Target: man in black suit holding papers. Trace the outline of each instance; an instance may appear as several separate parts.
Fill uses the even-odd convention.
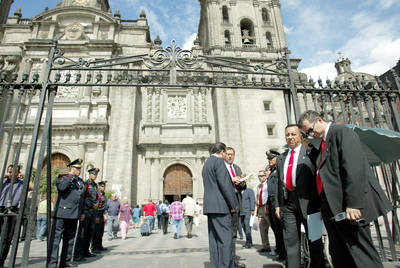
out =
[[[315,213],[319,211],[319,200],[316,192],[315,171],[315,167],[309,158],[305,147],[302,143],[302,137],[300,132],[300,128],[296,125],[288,125],[285,129],[285,137],[289,150],[279,156],[277,162],[278,186],[277,195],[279,207],[276,208],[276,214],[278,218],[282,220],[284,239],[286,254],[286,268],[300,268],[300,232],[301,224],[303,224],[307,233],[307,215]],[[321,238],[313,242],[309,241],[309,245],[311,258],[311,268],[318,267],[325,267]]]
[[[317,193],[320,197],[321,203],[321,213],[328,233],[330,254],[335,267],[360,267],[364,268],[383,267],[379,255],[372,242],[369,227],[369,223],[381,215],[385,215],[391,208],[389,203],[382,190],[377,179],[373,175],[363,151],[358,137],[355,132],[345,126],[325,121],[321,115],[314,111],[307,111],[301,115],[299,122],[304,132],[317,139],[321,139],[319,149],[313,149],[313,155],[316,150],[316,157],[317,175],[315,179],[317,187]]]

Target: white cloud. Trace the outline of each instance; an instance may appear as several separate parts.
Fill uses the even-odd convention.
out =
[[[395,4],[398,2],[395,2],[399,0],[380,0],[380,3],[383,9],[387,9],[391,7]]]
[[[289,35],[290,34],[292,33],[293,29],[293,27],[288,27],[284,26],[284,30],[285,34]]]
[[[337,73],[333,63],[331,62],[325,62],[315,66],[307,68],[301,69],[300,72],[302,72],[306,73],[308,77],[312,77],[315,82],[320,78],[322,79],[325,85],[325,81],[328,77],[331,81],[332,80],[337,76]]]
[[[197,33],[194,33],[192,34],[185,40],[184,41],[183,49],[188,50],[192,50],[190,49],[194,46],[193,43],[197,36]]]

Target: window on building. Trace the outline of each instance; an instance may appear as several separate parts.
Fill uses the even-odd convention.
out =
[[[267,136],[274,136],[274,126],[272,125],[267,125]]]
[[[225,23],[229,23],[229,17],[228,10],[227,6],[223,6],[222,8],[222,12],[223,22]]]
[[[269,17],[268,12],[266,8],[262,8],[262,19],[264,23],[269,23]]]
[[[274,47],[273,46],[271,33],[270,32],[266,32],[267,47],[270,48]]]
[[[224,35],[225,43],[226,45],[230,45],[231,43],[230,32],[229,30],[225,30]]]
[[[242,19],[240,23],[242,37],[242,41],[243,45],[250,45],[255,44],[256,38],[255,40],[254,30],[254,26],[252,21],[248,19]]]
[[[271,101],[264,101],[264,110],[267,111],[271,111]]]

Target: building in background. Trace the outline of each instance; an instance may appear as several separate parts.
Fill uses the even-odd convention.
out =
[[[52,166],[64,169],[69,161],[78,158],[84,159],[84,171],[93,166],[100,168],[99,180],[108,180],[108,190],[112,189],[122,196],[128,196],[132,204],[143,203],[150,198],[155,200],[170,199],[176,194],[182,197],[192,193],[195,200],[202,202],[203,188],[201,172],[204,161],[208,158],[210,146],[219,140],[236,149],[236,161],[247,174],[264,168],[267,162],[265,154],[266,149],[279,149],[284,143],[283,130],[287,123],[284,99],[281,91],[253,89],[170,87],[166,86],[152,87],[87,87],[59,86],[53,116]],[[24,19],[18,11],[0,28],[3,36],[0,46],[0,68],[10,73],[39,73],[43,78],[52,39],[59,39],[58,45],[70,59],[98,60],[121,56],[149,54],[160,48],[162,41],[157,37],[152,41],[146,14],[142,11],[137,19],[122,19],[117,9],[112,15],[108,0],[62,0],[54,9],[46,10],[32,18]],[[198,55],[210,55],[252,64],[263,63],[272,63],[285,53],[286,43],[278,0],[240,1],[224,0],[218,1],[200,0],[201,10],[198,34],[192,51]],[[37,109],[38,96],[35,95],[28,122],[32,128]],[[21,163],[26,162],[30,140],[28,136],[24,141]],[[292,69],[296,70],[301,59],[292,59]],[[15,151],[19,136],[16,132],[11,154]],[[7,132],[1,142],[1,148],[6,148]],[[0,107],[4,111],[5,101],[4,97]],[[258,183],[255,177],[250,183],[254,185]],[[4,160],[4,149],[0,155]]]

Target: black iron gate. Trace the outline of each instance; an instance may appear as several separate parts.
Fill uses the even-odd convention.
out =
[[[31,137],[23,184],[23,192],[17,214],[13,210],[10,196],[6,204],[6,209],[0,216],[5,223],[13,221],[14,225],[4,224],[1,231],[0,250],[2,255],[9,227],[15,228],[8,266],[14,268],[24,212],[29,210],[28,227],[33,224],[41,173],[45,155],[51,156],[52,132],[52,113],[55,97],[59,86],[85,87],[109,87],[113,86],[137,88],[142,87],[211,88],[217,90],[223,88],[273,90],[281,91],[285,102],[286,114],[288,123],[296,121],[301,111],[310,108],[324,112],[332,117],[332,121],[383,127],[399,131],[400,122],[398,114],[398,104],[400,87],[397,75],[393,71],[395,85],[388,82],[366,83],[362,80],[332,85],[328,80],[325,88],[319,80],[320,87],[315,89],[313,81],[305,81],[302,76],[292,69],[290,55],[287,49],[282,52],[281,57],[273,61],[254,60],[250,63],[246,60],[242,60],[194,54],[190,51],[180,49],[173,40],[172,45],[148,55],[138,55],[91,61],[69,58],[57,46],[57,41],[53,41],[49,55],[46,71],[40,82],[38,73],[30,75],[23,73],[20,78],[16,73],[0,72],[0,104],[5,103],[0,128],[0,140],[6,140],[5,159],[1,160],[1,178],[5,175],[7,163],[11,162],[15,165],[11,181],[16,181],[16,169],[18,165],[24,137]],[[386,233],[392,260],[397,260],[395,247],[400,239],[399,227],[396,213],[399,187],[397,176],[399,169],[398,162],[388,165],[382,165],[381,169],[387,192],[394,205],[393,220],[391,227],[388,218],[384,217]],[[32,229],[28,228],[23,250],[22,267],[28,267],[30,240]],[[27,122],[33,96],[38,97],[38,108],[33,126]],[[47,192],[48,208],[50,208],[51,192],[51,157],[47,157]],[[29,208],[26,201],[35,158],[37,163],[35,177],[33,183],[32,200]],[[388,260],[379,226],[375,221],[376,230],[383,259]],[[12,142],[19,138],[15,151],[11,154]],[[48,209],[48,229],[50,230],[50,209]],[[38,154],[36,151],[38,143],[40,145]]]

